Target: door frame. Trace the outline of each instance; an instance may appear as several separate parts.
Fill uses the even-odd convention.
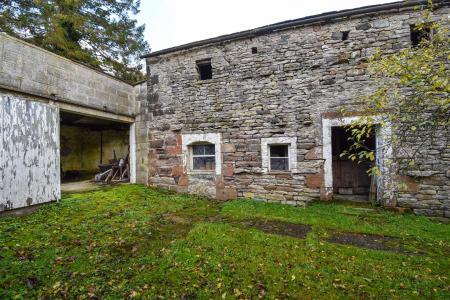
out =
[[[120,115],[91,108],[82,107],[75,105],[64,103],[56,103],[60,111],[77,114],[93,118],[102,119],[108,120],[129,125],[129,149],[130,157],[129,156],[130,163],[130,183],[136,183],[137,165],[136,152],[137,148],[136,137],[136,126],[134,117]]]
[[[377,176],[376,180],[377,184],[377,202],[381,201],[390,202],[392,198],[392,193],[388,187],[391,178],[388,167],[388,162],[392,157],[392,144],[390,143],[391,131],[391,125],[380,116],[370,116],[370,122],[375,125],[379,125],[383,121],[383,126],[377,126],[375,137],[376,149],[376,158],[375,163],[381,172],[381,176]],[[332,127],[339,127],[351,125],[355,121],[361,120],[362,116],[352,116],[350,117],[338,117],[332,118],[322,117],[322,138],[324,166],[324,190],[322,194],[325,199],[332,199],[333,195],[333,181],[332,158]]]

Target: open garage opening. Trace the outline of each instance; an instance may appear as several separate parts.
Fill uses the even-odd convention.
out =
[[[132,125],[122,122],[82,115],[70,112],[60,111],[60,159],[62,191],[80,191],[94,188],[99,184],[126,182],[130,182],[130,129]]]
[[[374,177],[369,175],[369,171],[374,165],[375,161],[361,160],[357,159],[353,160],[346,155],[341,155],[345,151],[356,152],[357,155],[359,150],[368,150],[376,152],[376,135],[373,133],[363,141],[362,149],[356,150],[351,150],[351,146],[353,142],[349,127],[345,126],[337,126],[331,128],[332,156],[333,196],[334,199],[338,200],[361,201],[369,201],[376,197],[376,181]]]

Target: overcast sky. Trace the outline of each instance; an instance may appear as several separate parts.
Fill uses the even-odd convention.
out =
[[[145,36],[153,51],[159,50],[191,42],[253,28],[278,22],[326,12],[396,1],[382,0],[316,0],[312,1],[290,0],[141,0],[141,11],[138,17],[139,22],[146,24]]]

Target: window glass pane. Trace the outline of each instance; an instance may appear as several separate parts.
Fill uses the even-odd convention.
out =
[[[288,158],[271,158],[270,161],[271,166],[270,167],[271,170],[289,170],[289,162]]]
[[[288,157],[288,145],[271,145],[270,148],[270,157]]]
[[[215,157],[211,156],[209,157],[193,157],[193,169],[196,170],[214,170],[215,168]]]
[[[193,155],[215,155],[215,145],[213,144],[202,144],[198,145],[194,145],[192,146],[193,150]]]
[[[209,145],[204,145],[205,153],[205,155],[215,155],[215,145],[213,144],[207,144]]]
[[[204,155],[204,145],[193,145],[192,147],[193,151],[193,155]]]

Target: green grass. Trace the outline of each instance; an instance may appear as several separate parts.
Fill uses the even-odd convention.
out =
[[[379,209],[373,211],[347,205],[331,204],[316,204],[303,208],[249,201],[235,201],[221,204],[205,199],[150,189],[137,185],[125,185],[110,189],[87,193],[66,195],[61,202],[43,206],[34,214],[24,217],[0,217],[0,299],[61,298],[101,298],[112,299],[135,298],[270,298],[402,298],[431,298],[442,299],[450,297],[450,226],[411,215],[399,215]],[[399,237],[394,243],[400,243],[407,253],[374,250],[330,243],[326,239],[334,232],[359,232]],[[254,218],[312,225],[312,230],[305,239],[300,239],[270,234],[236,225],[239,220]]]

